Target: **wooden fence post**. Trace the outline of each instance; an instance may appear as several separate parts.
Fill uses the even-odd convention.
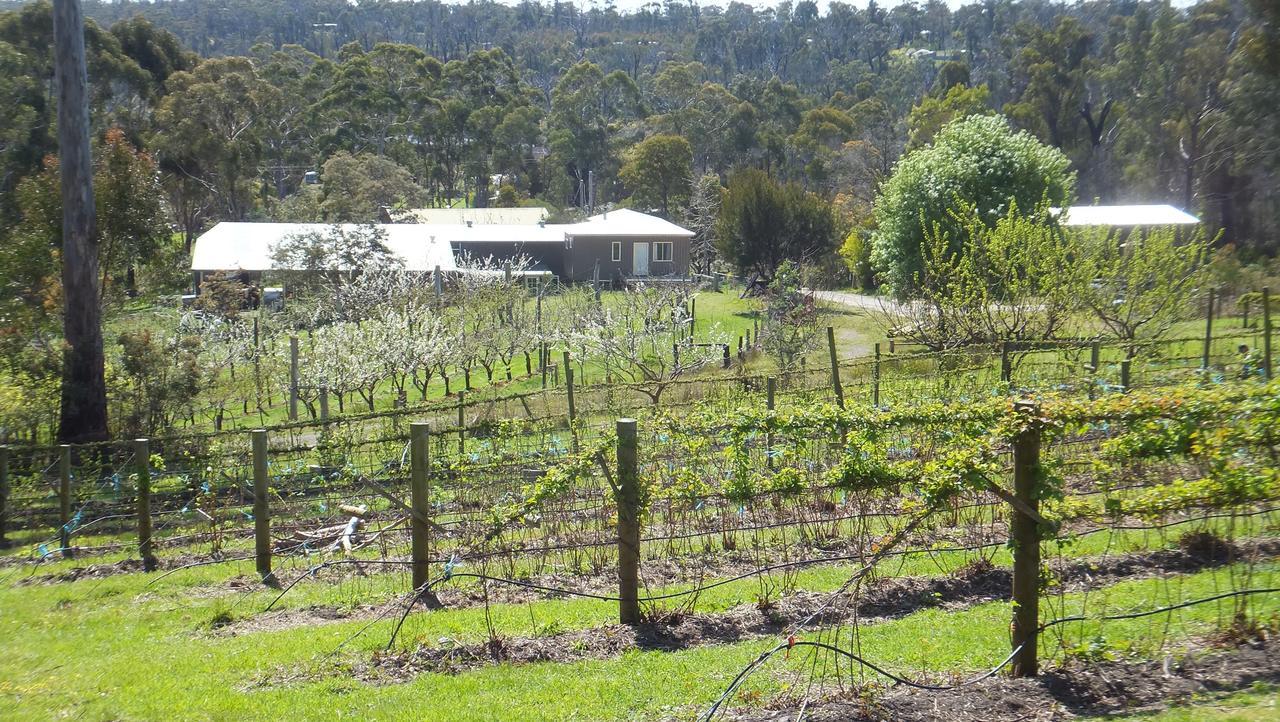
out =
[[[1010,353],[1011,350],[1009,341],[1003,341],[1001,344],[1001,381],[1004,383],[1011,383],[1011,379],[1012,371]]]
[[[1131,386],[1131,358],[1126,358],[1121,361],[1120,368],[1122,393],[1128,393]]]
[[[321,387],[319,391],[319,397],[320,417],[322,421],[328,420],[330,412],[329,409],[329,399],[327,387]]]
[[[137,479],[137,492],[136,507],[139,551],[145,573],[156,570],[157,562],[154,553],[152,536],[150,463],[149,440],[137,438],[134,442],[134,456]]]
[[[255,553],[256,569],[264,583],[273,584],[275,581],[272,572],[272,548],[270,535],[268,454],[268,438],[266,429],[256,429],[251,432],[254,484],[253,512],[255,536]]]
[[[548,371],[547,367],[549,360],[548,344],[545,341],[540,344],[540,357],[539,366],[541,374],[541,385],[543,389],[547,389],[547,381]]]
[[[726,342],[723,346],[723,350],[722,367],[726,369],[730,368],[731,363],[730,346]]]
[[[1271,325],[1270,302],[1269,288],[1261,288],[1262,298],[1263,328],[1263,336],[1265,377],[1269,382],[1274,376],[1274,371],[1272,361]]]
[[[840,378],[837,353],[833,327],[828,326],[827,331],[829,355],[831,374],[831,382],[837,405],[841,408],[844,408],[844,398],[842,386]]]
[[[59,540],[63,558],[72,558],[74,554],[70,547],[71,493],[71,446],[63,444],[59,448],[59,484],[60,518]]]
[[[690,299],[689,336],[691,340],[695,337],[696,321],[696,297]]]
[[[288,417],[290,421],[296,421],[298,417],[299,383],[299,338],[294,334],[290,339],[290,375],[288,409]]]
[[[443,291],[443,280],[440,266],[436,265],[432,274],[435,299],[438,305],[442,301]]]
[[[574,377],[570,353],[567,349],[562,356],[565,371],[566,393],[570,426],[572,428],[576,418],[576,405],[575,400]],[[576,434],[575,436],[575,446],[576,444]]]
[[[873,406],[880,407],[880,390],[881,368],[881,345],[877,342],[874,346],[873,375],[872,380],[872,396]]]
[[[1038,673],[1037,662],[1038,609],[1040,572],[1040,540],[1037,520],[1039,503],[1036,492],[1036,483],[1039,475],[1041,436],[1038,418],[1039,406],[1033,402],[1021,401],[1015,404],[1015,412],[1022,417],[1024,427],[1014,439],[1013,453],[1014,495],[1019,503],[1011,511],[1011,539],[1013,550],[1013,568],[1012,597],[1015,605],[1011,644],[1014,649],[1021,648],[1013,658],[1011,671],[1014,677],[1033,677]]]
[[[429,460],[429,424],[425,422],[415,422],[410,424],[411,458],[411,503],[412,513],[411,520],[412,580],[414,589],[419,590],[428,582],[429,560],[429,526],[427,522],[430,511],[428,478]]]
[[[1090,358],[1089,371],[1090,375],[1088,395],[1089,399],[1094,400],[1096,393],[1096,380],[1100,370],[1100,342],[1097,340],[1093,340],[1090,346]]]
[[[10,491],[9,470],[9,457],[10,451],[8,446],[0,446],[0,549],[6,548],[10,545],[6,538],[7,512],[8,499]]]
[[[458,451],[459,455],[465,454],[466,421],[465,420],[465,391],[459,391],[458,395],[457,414],[458,436]]]
[[[1202,360],[1202,370],[1209,370],[1211,359],[1212,331],[1215,299],[1215,289],[1211,286],[1208,290],[1205,333]]]
[[[619,614],[620,622],[626,624],[639,623],[640,611],[638,600],[640,547],[639,506],[639,480],[637,456],[637,423],[635,419],[623,418],[616,421],[617,439],[618,518],[617,531],[618,536]]]
[[[772,376],[766,378],[766,409],[771,412],[776,409],[776,378]],[[769,453],[772,449],[772,433],[767,431],[765,440],[766,452],[766,464],[768,468],[773,469],[773,458]]]
[[[896,353],[896,341],[894,337],[890,337],[888,340],[889,346],[889,353],[892,354]]]

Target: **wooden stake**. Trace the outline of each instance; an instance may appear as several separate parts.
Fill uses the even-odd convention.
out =
[[[458,436],[458,451],[459,455],[465,454],[466,421],[465,420],[465,391],[459,391],[458,395],[457,414]]]
[[[1215,298],[1215,289],[1211,287],[1208,290],[1208,295],[1206,313],[1206,323],[1202,359],[1202,370],[1208,370],[1211,362],[1212,332]]]
[[[274,584],[275,580],[272,571],[272,547],[270,533],[268,454],[268,438],[266,429],[259,429],[251,431],[254,481],[254,491],[253,510],[255,537],[255,555],[256,569],[265,584]]]
[[[633,624],[640,622],[640,610],[638,601],[640,544],[639,507],[640,503],[637,455],[637,423],[635,419],[623,418],[616,421],[617,438],[618,516],[617,533],[618,537],[619,617],[622,624]]]
[[[71,558],[75,555],[71,549],[70,539],[71,501],[72,488],[71,483],[71,446],[65,444],[59,446],[59,481],[60,520],[59,539],[63,558]]]
[[[290,421],[296,421],[298,417],[299,377],[299,338],[295,335],[290,337],[290,374],[288,416]]]
[[[836,346],[833,327],[828,326],[827,331],[832,388],[838,407],[844,408],[844,396],[840,377]]]
[[[145,439],[137,439],[134,443],[134,456],[137,479],[137,492],[136,509],[138,532],[138,548],[145,572],[152,572],[158,567],[153,548],[151,510],[151,487],[149,441]]]
[[[1032,677],[1038,674],[1037,651],[1039,586],[1040,578],[1040,541],[1037,520],[1039,500],[1035,485],[1039,476],[1041,432],[1038,424],[1039,408],[1034,402],[1022,401],[1015,404],[1015,411],[1024,417],[1023,429],[1014,440],[1014,495],[1021,506],[1030,510],[1030,514],[1019,511],[1017,507],[1011,509],[1011,543],[1014,558],[1012,597],[1015,604],[1012,637],[1012,648],[1021,647],[1012,662],[1012,674],[1016,677]]]
[[[880,343],[875,343],[874,348],[873,374],[872,381],[872,396],[873,406],[880,407],[880,389],[881,367],[881,347]]]
[[[430,518],[430,509],[428,475],[429,465],[429,424],[425,422],[415,422],[410,424],[411,456],[411,504],[413,511],[411,518],[412,580],[414,590],[419,590],[429,581],[429,526],[426,520]]]
[[[1272,360],[1272,332],[1269,289],[1265,287],[1261,289],[1262,299],[1264,359],[1265,377],[1268,381],[1272,380],[1274,376],[1274,370]]]

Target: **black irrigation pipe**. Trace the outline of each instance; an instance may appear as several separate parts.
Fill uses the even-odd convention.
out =
[[[249,556],[231,557],[190,563],[182,565],[166,571],[150,580],[144,587],[149,587],[161,580],[179,571],[192,568],[241,561],[254,560],[254,556],[250,555]]]
[[[286,586],[282,590],[263,611],[270,611],[274,606],[278,602],[301,581],[306,578],[314,576],[317,572],[323,569],[344,564],[363,564],[409,566],[413,565],[414,561],[384,560],[370,560],[343,559],[339,560],[329,560],[313,566],[296,578]]]
[[[1040,625],[1038,631],[1043,631],[1057,625],[1071,622],[1084,621],[1114,621],[1141,618],[1170,612],[1206,603],[1232,598],[1257,594],[1271,594],[1280,592],[1280,586],[1271,588],[1255,588],[1223,593],[1207,597],[1149,610],[1120,614],[1096,616],[1080,615],[1055,619]]]
[[[813,641],[788,639],[763,652],[745,668],[738,675],[724,692],[699,719],[700,722],[710,722],[722,706],[750,675],[756,669],[778,652],[798,647],[810,647],[838,654],[869,668],[899,684],[926,691],[948,691],[971,685],[992,677],[1011,662],[1022,649],[1023,644],[1017,647],[996,666],[978,676],[953,685],[932,685],[911,680],[888,671],[860,656],[831,644]]]

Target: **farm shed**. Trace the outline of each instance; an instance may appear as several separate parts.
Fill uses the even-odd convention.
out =
[[[291,270],[278,268],[272,258],[272,251],[283,239],[302,233],[331,231],[334,225],[315,223],[278,223],[220,222],[196,239],[193,247],[191,267],[197,290],[207,274],[218,272],[237,272],[250,282],[260,279],[263,272],[274,270]],[[385,233],[385,242],[390,251],[402,259],[408,270],[431,272],[438,266],[442,271],[457,271],[452,249],[447,240],[432,237],[426,227],[412,224],[387,224],[376,226]],[[360,227],[354,224],[341,224],[346,232]]]
[[[1171,205],[1105,205],[1089,206],[1083,205],[1073,206],[1064,210],[1056,208],[1050,209],[1053,214],[1062,217],[1062,226],[1075,227],[1115,227],[1192,225],[1200,223],[1199,219]]]

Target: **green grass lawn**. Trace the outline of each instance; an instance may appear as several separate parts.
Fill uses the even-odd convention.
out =
[[[373,685],[351,679],[343,665],[365,663],[386,643],[392,622],[381,621],[330,658],[340,643],[366,624],[364,620],[331,622],[230,636],[211,631],[214,620],[253,618],[274,595],[245,577],[252,565],[243,563],[185,570],[148,585],[154,576],[131,574],[52,585],[17,586],[11,577],[0,582],[0,633],[6,641],[0,664],[0,717],[18,719],[73,717],[85,719],[277,719],[283,709],[298,720],[356,716],[368,719],[622,719],[687,718],[707,704],[750,659],[777,640],[751,640],[674,652],[634,651],[610,660],[486,667],[454,676],[425,674],[400,684]],[[862,652],[889,668],[914,675],[974,671],[991,665],[1007,652],[1008,603],[989,603],[958,611],[926,610],[892,622],[862,628]],[[617,610],[610,603],[578,599],[494,605],[490,621],[502,635],[532,636],[611,623]],[[1123,582],[1090,594],[1094,611],[1103,598],[1108,611],[1150,607],[1213,593],[1227,585],[1228,569],[1183,576]],[[404,576],[386,574],[335,583],[331,578],[303,582],[283,601],[284,609],[373,604],[406,590]],[[471,643],[486,638],[486,616],[482,607],[415,613],[402,634],[403,644],[440,645],[445,638]],[[1088,639],[1117,654],[1150,654],[1156,639],[1150,619],[1072,625],[1064,630],[1070,643]],[[766,699],[808,679],[803,654],[789,661],[778,659],[747,685],[749,699]],[[884,564],[887,574],[938,574],[963,562],[965,554],[920,554]],[[1168,538],[1128,532],[1111,539],[1087,537],[1064,553],[1078,555],[1171,543]],[[754,600],[756,584],[748,579],[705,594],[698,608],[712,612]],[[1179,612],[1169,630],[1171,642],[1201,632],[1222,613],[1214,604]],[[835,589],[850,571],[847,565],[805,570],[797,580],[799,588],[818,591]],[[1081,594],[1047,598],[1043,617],[1080,611]],[[1259,614],[1280,610],[1280,599],[1255,599]],[[1263,581],[1276,581],[1280,570],[1269,564],[1258,568]],[[1007,551],[999,551],[995,562],[1007,564]]]

